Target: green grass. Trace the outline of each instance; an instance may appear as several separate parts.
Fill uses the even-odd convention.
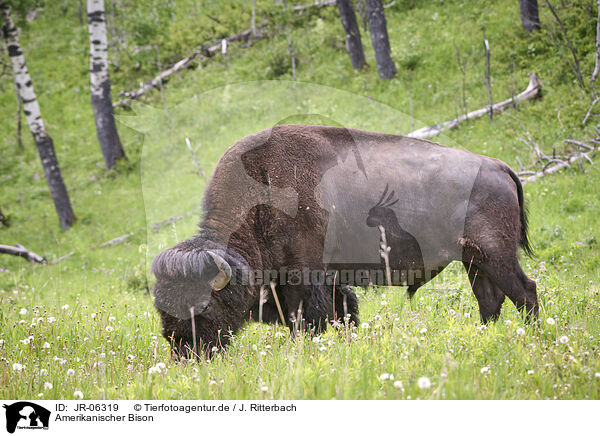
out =
[[[584,139],[591,133],[580,126],[591,99],[579,89],[569,66],[570,57],[546,7],[541,12],[544,31],[529,37],[520,29],[517,4],[507,0],[489,6],[486,2],[434,1],[412,6],[407,0],[386,11],[394,59],[399,67],[399,78],[386,82],[378,80],[367,34],[362,34],[370,69],[358,74],[351,70],[336,9],[327,7],[306,17],[295,17],[269,2],[259,2],[260,11],[271,11],[269,32],[282,32],[247,47],[231,43],[228,55],[173,77],[162,93],[155,92],[147,102],[156,109],[135,104],[132,111],[119,110],[119,128],[130,160],[105,174],[89,103],[87,65],[87,30],[77,24],[76,7],[48,6],[23,31],[21,40],[48,130],[52,136],[78,221],[69,232],[60,231],[34,144],[24,131],[24,150],[18,150],[14,140],[14,90],[9,76],[0,77],[0,207],[11,219],[11,227],[0,227],[0,243],[20,243],[52,260],[75,250],[75,254],[57,265],[30,266],[20,258],[0,257],[0,398],[71,398],[79,390],[85,398],[320,399],[430,398],[491,399],[600,398],[600,257],[599,253],[600,171],[596,166],[570,169],[525,186],[536,258],[523,258],[523,268],[538,284],[541,310],[539,323],[527,325],[508,301],[498,323],[480,326],[477,305],[461,267],[454,265],[407,302],[402,288],[358,289],[362,324],[356,329],[329,330],[319,337],[301,336],[293,342],[285,328],[248,323],[236,336],[227,350],[208,361],[173,363],[147,288],[146,264],[160,248],[194,234],[204,182],[196,176],[184,143],[187,136],[197,148],[204,173],[209,174],[223,151],[237,139],[287,118],[311,113],[309,120],[398,133],[410,131],[408,89],[412,89],[415,127],[452,118],[460,113],[462,75],[456,61],[455,44],[467,60],[466,90],[467,111],[487,105],[480,28],[484,24],[491,44],[494,99],[499,101],[526,87],[528,72],[537,71],[544,86],[543,99],[521,105],[514,114],[546,152],[564,149],[563,138]],[[183,29],[199,17],[206,23],[200,40],[172,25],[156,33],[140,30],[128,40],[131,44],[160,44],[163,62],[171,62],[212,36],[221,37],[249,26],[249,11],[236,2],[224,10],[189,9],[194,2],[178,2],[174,12]],[[498,115],[492,123],[485,119],[469,123],[437,140],[443,143],[503,159],[514,167],[534,164],[534,155],[517,139],[525,133],[512,117]],[[595,23],[582,5],[558,8],[581,59],[584,78],[593,70]],[[110,52],[119,69],[113,72],[113,94],[155,74],[143,51],[138,59]],[[287,55],[288,35],[294,44],[298,62],[296,92],[290,91],[291,70]],[[149,8],[139,23],[165,20],[163,11]],[[133,232],[124,244],[96,249],[101,242]],[[155,232],[153,224],[181,214],[185,218]],[[122,13],[118,23],[130,32],[134,25]],[[421,390],[418,379],[428,377],[432,386]],[[209,13],[224,23],[221,27],[204,15]],[[268,79],[277,82],[247,84]]]

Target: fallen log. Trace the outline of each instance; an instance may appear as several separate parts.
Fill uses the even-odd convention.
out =
[[[407,134],[406,136],[415,138],[424,139],[430,138],[438,135],[445,130],[452,129],[456,129],[462,122],[479,118],[488,114],[492,113],[499,113],[510,107],[525,101],[539,96],[542,86],[538,79],[537,75],[534,71],[529,77],[529,83],[527,87],[524,91],[517,95],[501,102],[495,104],[490,108],[490,106],[473,111],[449,121],[422,128]]]
[[[116,107],[121,106],[125,106],[133,100],[137,99],[152,90],[167,82],[167,79],[176,72],[186,68],[190,65],[193,60],[199,57],[206,60],[215,52],[221,50],[224,41],[229,42],[247,40],[252,36],[252,29],[248,29],[242,32],[223,39],[217,44],[207,47],[201,46],[193,51],[189,56],[179,61],[170,68],[162,72],[149,82],[141,85],[139,89],[134,91],[121,91],[118,96],[125,97],[113,105]],[[267,26],[261,26],[259,30],[263,29]]]
[[[15,244],[14,246],[0,245],[0,253],[5,254],[13,255],[24,258],[31,263],[46,263],[46,259],[33,252],[28,250],[23,246],[19,244]]]

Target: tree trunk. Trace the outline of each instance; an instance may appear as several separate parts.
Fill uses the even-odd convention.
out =
[[[385,17],[381,0],[366,0],[367,9],[369,20],[371,39],[375,54],[378,72],[381,79],[392,79],[397,71],[394,63],[391,58],[391,51],[388,36]]]
[[[104,158],[107,169],[111,169],[115,164],[116,160],[125,158],[125,154],[117,131],[114,116],[112,102],[108,66],[108,50],[104,4],[104,0],[87,0],[87,12],[90,40],[90,65],[91,87],[91,101],[94,114],[97,135]]]
[[[4,25],[4,35],[12,65],[15,83],[19,92],[19,96],[23,104],[24,111],[28,125],[32,134],[40,156],[53,201],[63,230],[68,229],[75,220],[66,188],[62,178],[51,137],[46,132],[41,115],[40,109],[18,40],[18,30],[13,24],[10,13],[10,8],[4,2],[0,2]]]
[[[519,0],[520,12],[522,25],[525,30],[530,33],[534,30],[538,30],[541,26],[539,19],[538,4],[537,0]]]
[[[346,47],[352,63],[353,68],[356,70],[362,69],[365,63],[365,58],[361,41],[359,27],[356,20],[355,12],[352,5],[351,0],[337,0],[337,4],[340,12],[341,19],[346,35]]]

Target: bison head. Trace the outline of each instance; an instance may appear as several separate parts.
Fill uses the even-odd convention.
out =
[[[201,237],[196,237],[181,243],[160,253],[153,261],[152,270],[157,279],[154,289],[155,305],[161,315],[163,326],[163,335],[171,342],[174,352],[185,355],[191,351],[198,354],[202,351],[209,351],[215,346],[220,347],[226,344],[228,331],[237,329],[242,321],[241,317],[246,313],[253,302],[254,296],[249,287],[242,284],[241,274],[247,266],[243,258],[234,251],[209,242]]]

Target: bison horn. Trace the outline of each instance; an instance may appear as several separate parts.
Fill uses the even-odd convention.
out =
[[[212,258],[219,270],[219,272],[209,283],[214,290],[218,291],[224,288],[228,284],[230,280],[232,275],[232,271],[230,266],[225,259],[218,254],[213,251],[208,250],[207,252]]]

